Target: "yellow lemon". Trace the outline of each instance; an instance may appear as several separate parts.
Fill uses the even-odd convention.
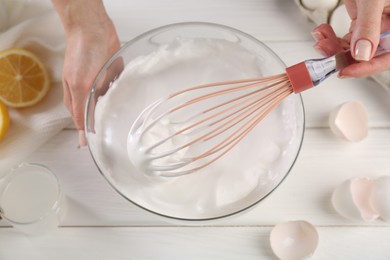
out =
[[[10,121],[10,119],[7,108],[4,104],[5,103],[0,102],[0,141],[3,139],[8,130],[9,125]]]
[[[0,52],[0,100],[10,107],[19,108],[30,106],[40,101],[47,93],[50,87],[50,81],[48,72],[45,66],[36,55],[29,51],[22,49],[13,48]]]

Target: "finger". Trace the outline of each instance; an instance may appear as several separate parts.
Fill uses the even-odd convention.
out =
[[[378,45],[379,41],[379,37],[381,28],[381,24],[382,14],[384,9],[384,5],[383,0],[369,1],[361,0],[357,2],[357,14],[356,19],[355,28],[353,32],[351,42],[352,50],[352,55],[356,60],[367,61],[371,59],[376,50],[376,46]]]
[[[390,53],[389,53],[376,57],[369,61],[365,62],[356,63],[349,66],[340,71],[339,76],[340,77],[365,77],[390,69]]]
[[[350,25],[349,32],[349,33],[353,34],[351,33],[355,30],[356,24],[356,20],[352,20]],[[354,19],[356,19],[355,17]]]
[[[336,41],[338,39],[332,27],[328,24],[322,24],[318,26],[312,31],[312,34],[314,38],[316,41],[324,39],[330,39]]]
[[[72,98],[70,92],[69,86],[66,80],[64,78],[63,81],[63,102],[65,106],[69,111],[72,116],[73,116]]]
[[[84,101],[79,104],[78,102],[74,102],[73,107],[73,120],[78,131],[79,135],[79,146],[82,147],[87,145],[84,128],[84,115],[85,103]]]
[[[349,48],[352,36],[352,32],[351,32],[347,33],[347,34],[343,36],[342,41],[345,42],[348,47],[346,48]]]
[[[350,44],[351,34],[350,33],[346,34],[343,38],[339,38],[338,41],[339,46],[344,50],[346,50],[350,49]]]
[[[319,41],[313,46],[313,47],[323,55],[326,56],[330,56],[340,52],[344,50],[337,41],[334,41],[330,39],[324,39]]]
[[[85,131],[83,130],[79,130],[79,146],[82,147],[86,146],[87,144],[86,136],[85,135]]]
[[[356,0],[344,0],[343,2],[349,15],[352,20],[355,20],[357,15],[357,9]]]
[[[82,101],[84,102],[79,102],[82,100],[78,99],[77,98],[77,102],[73,102],[72,107],[73,105],[73,119],[77,130],[84,130],[84,107],[85,109],[84,103],[85,103],[83,98]]]
[[[387,11],[386,9],[386,11],[387,13],[382,16],[382,23],[381,32],[389,31],[390,29],[390,5]]]

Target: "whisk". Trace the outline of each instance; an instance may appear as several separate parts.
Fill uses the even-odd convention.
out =
[[[174,93],[157,101],[146,108],[137,118],[131,128],[128,141],[128,152],[133,164],[146,174],[169,177],[181,176],[195,172],[206,167],[221,158],[232,149],[246,136],[274,109],[287,97],[293,93],[298,93],[317,85],[334,73],[355,62],[349,51],[343,51],[331,57],[307,60],[287,68],[286,73],[273,76],[213,83],[196,86]],[[390,51],[390,31],[381,35],[381,41],[375,55],[377,56]]]

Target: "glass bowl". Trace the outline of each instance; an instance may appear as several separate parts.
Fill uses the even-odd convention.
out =
[[[129,158],[127,151],[128,134],[136,118],[146,106],[160,98],[185,87],[214,81],[275,75],[285,72],[285,66],[278,56],[262,42],[249,35],[230,27],[207,23],[193,22],[163,26],[145,33],[126,43],[104,66],[93,83],[92,89],[87,101],[85,126],[88,145],[93,158],[99,170],[116,191],[129,201],[150,212],[162,216],[167,220],[178,220],[190,223],[221,219],[245,211],[266,198],[287,176],[296,160],[302,143],[304,131],[304,111],[301,95],[290,95],[273,111],[236,147],[222,158],[219,166],[207,166],[204,173],[200,171],[189,175],[171,178],[162,178],[149,176],[136,169]]]

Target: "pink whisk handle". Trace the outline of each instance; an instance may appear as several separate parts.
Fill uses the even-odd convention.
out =
[[[319,84],[333,74],[338,71],[349,65],[358,62],[352,58],[350,50],[347,50],[332,56],[321,59],[312,59],[304,61],[287,68],[286,71],[287,74],[294,92],[299,93],[303,91]],[[375,54],[374,57],[390,52],[390,31],[386,31],[380,35],[380,41]]]
[[[311,76],[305,63],[306,62],[301,62],[299,63],[294,65],[287,68],[286,67],[286,72],[294,92],[295,93],[299,93],[314,86],[314,84]]]

